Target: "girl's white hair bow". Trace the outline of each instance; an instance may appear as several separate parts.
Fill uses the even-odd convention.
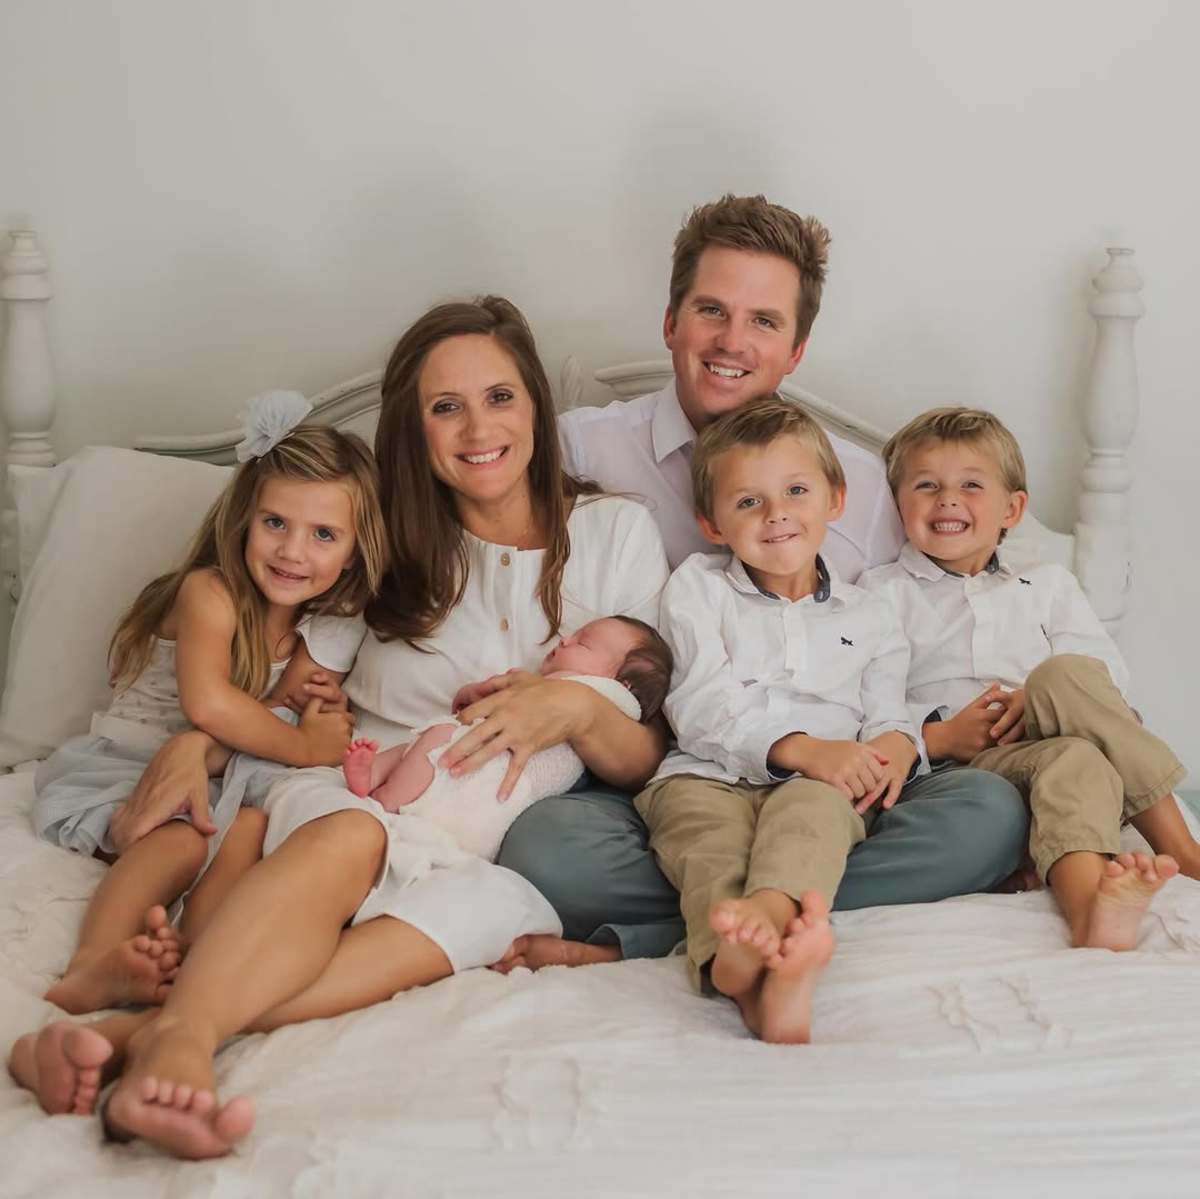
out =
[[[311,413],[312,405],[298,391],[272,390],[254,397],[241,417],[245,435],[235,448],[237,460],[243,462],[264,456]]]

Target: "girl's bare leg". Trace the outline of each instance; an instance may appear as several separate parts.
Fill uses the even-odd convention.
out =
[[[1174,796],[1169,794],[1160,799],[1148,809],[1133,817],[1130,822],[1147,841],[1156,854],[1169,855],[1177,861],[1182,873],[1194,879],[1200,879],[1200,846],[1193,837]]]
[[[180,1157],[207,1157],[225,1154],[253,1125],[252,1101],[240,1097],[218,1109],[212,1083],[212,1057],[221,1041],[302,992],[320,977],[335,954],[343,925],[360,905],[377,876],[387,844],[382,824],[364,811],[342,811],[302,826],[272,855],[257,863],[239,880],[192,947],[158,1017],[130,1037],[126,1069],[107,1109],[107,1125],[118,1135],[145,1137]]]
[[[262,856],[262,849],[267,827],[267,815],[260,808],[244,808],[239,811],[218,852],[186,901],[179,931],[189,943],[198,936],[237,882]]]
[[[134,843],[111,865],[88,904],[75,951],[62,978],[47,990],[45,999],[74,1014],[130,1003],[160,1003],[179,960],[177,939],[165,920],[147,928],[147,913],[153,906],[171,904],[194,880],[206,856],[206,838],[185,821],[170,821]]]

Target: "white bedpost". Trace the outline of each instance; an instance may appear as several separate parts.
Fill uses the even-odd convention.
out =
[[[1109,248],[1109,262],[1092,281],[1096,291],[1088,306],[1097,323],[1098,330],[1084,402],[1084,430],[1090,454],[1083,471],[1076,535],[1076,571],[1089,600],[1111,634],[1117,636],[1127,605],[1131,574],[1128,494],[1133,476],[1126,456],[1136,429],[1138,413],[1138,388],[1134,347],[1134,324],[1146,311],[1138,294],[1144,284],[1134,263],[1131,248]]]
[[[55,410],[54,382],[48,331],[47,306],[52,294],[46,261],[31,230],[12,233],[10,246],[0,261],[0,296],[8,312],[7,329],[0,369],[0,411],[6,435],[3,511],[0,515],[0,653],[6,658],[18,578],[16,520],[7,474],[7,465],[15,463],[37,466],[53,466],[56,460],[49,438]]]

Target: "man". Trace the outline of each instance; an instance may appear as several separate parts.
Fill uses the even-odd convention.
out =
[[[758,197],[726,197],[693,210],[677,236],[663,336],[672,356],[674,379],[663,391],[634,400],[571,412],[560,420],[566,467],[571,473],[596,480],[608,490],[642,495],[659,523],[672,568],[692,553],[712,550],[695,522],[690,483],[691,450],[699,429],[722,414],[775,390],[801,360],[820,304],[830,234],[821,223]],[[567,938],[522,938],[503,966],[593,962],[667,954],[684,936],[677,898],[647,848],[647,832],[628,794],[587,781],[571,795],[543,800],[514,822],[497,861],[529,878],[559,912]],[[877,817],[872,833],[849,857],[834,908],[927,901],[994,887],[1017,868],[1024,849],[1028,823],[1023,803],[1012,785],[983,771],[938,770],[908,786],[905,801]],[[830,438],[848,479],[845,513],[830,526],[821,554],[843,579],[853,581],[867,567],[894,560],[905,538],[878,457],[834,435]]]

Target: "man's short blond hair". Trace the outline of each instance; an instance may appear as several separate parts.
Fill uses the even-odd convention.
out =
[[[930,442],[967,443],[978,446],[991,455],[999,469],[1003,483],[1010,492],[1027,491],[1025,462],[1019,446],[1014,436],[996,416],[986,411],[962,407],[944,407],[929,410],[913,419],[891,437],[882,450],[889,485],[894,496],[898,491],[907,462],[913,452]]]
[[[707,425],[700,434],[693,450],[691,469],[694,503],[697,512],[709,520],[713,520],[714,464],[720,456],[739,446],[766,446],[785,436],[797,438],[815,452],[824,475],[833,491],[838,492],[846,486],[844,472],[827,436],[819,424],[797,404],[776,394],[750,402]]]
[[[775,255],[795,265],[799,273],[800,282],[796,316],[797,324],[793,348],[807,339],[818,312],[825,275],[830,234],[824,225],[813,216],[801,216],[784,207],[768,202],[763,195],[741,197],[728,194],[716,201],[693,209],[675,239],[669,298],[670,310],[676,315],[693,284],[699,260],[704,250],[713,245]]]

